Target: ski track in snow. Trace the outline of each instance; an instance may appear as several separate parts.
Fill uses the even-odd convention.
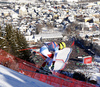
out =
[[[17,72],[10,69],[1,65],[0,66],[0,87],[54,87],[50,85],[37,80],[29,77]]]

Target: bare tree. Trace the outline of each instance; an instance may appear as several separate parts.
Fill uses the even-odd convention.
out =
[[[37,24],[36,27],[36,34],[40,34],[38,33],[41,32],[41,28],[44,26],[41,24]]]

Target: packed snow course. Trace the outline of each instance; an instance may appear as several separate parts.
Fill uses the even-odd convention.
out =
[[[38,80],[34,79],[22,74],[12,70],[8,68],[1,65],[0,66],[0,87],[54,87],[50,85],[42,82]]]

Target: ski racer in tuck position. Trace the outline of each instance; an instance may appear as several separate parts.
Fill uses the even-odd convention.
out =
[[[44,70],[44,68],[47,64],[49,68],[50,65],[52,70],[53,70],[55,61],[56,59],[56,57],[54,57],[55,52],[56,52],[63,49],[64,48],[66,48],[66,44],[64,42],[60,42],[58,45],[56,42],[45,42],[43,46],[40,48],[40,52],[46,59],[42,65],[40,69]],[[52,66],[51,67],[51,65],[52,65]]]

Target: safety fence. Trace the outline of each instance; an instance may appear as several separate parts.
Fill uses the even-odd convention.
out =
[[[35,69],[34,64],[30,65],[31,64],[25,61],[22,62],[24,63],[20,63],[19,68],[20,66],[19,71],[20,72],[28,76],[36,79],[46,83],[54,86],[55,87],[97,87],[95,85],[84,82],[77,80],[74,79],[59,73],[55,73],[54,75],[51,74],[47,75],[34,72],[39,69],[37,68],[36,67]]]
[[[8,67],[21,73],[30,77],[38,80],[51,85],[55,87],[96,87],[98,86],[88,83],[77,80],[74,79],[59,73],[56,73],[52,75],[52,74],[47,75],[38,73],[36,73],[36,70],[39,70],[40,66],[34,64],[26,61],[19,58],[17,58],[8,53],[3,50],[0,50],[0,64],[1,64]]]

